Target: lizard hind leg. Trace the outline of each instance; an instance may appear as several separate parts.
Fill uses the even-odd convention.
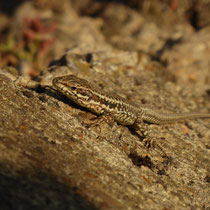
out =
[[[152,138],[148,136],[148,133],[149,129],[147,124],[143,122],[144,121],[140,118],[137,118],[135,122],[132,126],[141,137],[143,137],[143,141],[145,146],[148,148],[153,144],[153,140]]]
[[[148,135],[148,129],[149,131],[148,126],[146,123],[145,124],[141,118],[137,118],[132,126],[140,135],[140,136],[145,137]]]

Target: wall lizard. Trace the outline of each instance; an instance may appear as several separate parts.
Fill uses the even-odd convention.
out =
[[[66,75],[68,76],[57,77],[53,79],[52,83],[54,89],[67,96],[71,100],[82,107],[86,108],[92,112],[98,115],[106,116],[106,115],[110,116],[118,123],[126,126],[130,126],[141,132],[142,136],[147,136],[147,130],[144,122],[147,122],[156,124],[160,124],[174,122],[180,120],[188,119],[193,118],[210,118],[210,113],[192,113],[170,114],[160,113],[148,108],[141,107],[137,107],[132,105],[120,96],[114,96],[96,88],[93,84],[81,78],[77,77],[73,75]]]

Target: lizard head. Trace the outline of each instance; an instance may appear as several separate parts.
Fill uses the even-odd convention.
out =
[[[90,96],[91,84],[87,81],[81,78],[77,77],[73,75],[66,75],[68,76],[63,76],[54,78],[52,81],[53,88],[57,90],[61,93],[65,95],[69,98],[75,102],[80,105],[82,105],[83,102],[88,100]]]

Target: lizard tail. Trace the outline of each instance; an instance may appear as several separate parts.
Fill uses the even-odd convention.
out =
[[[182,120],[194,118],[210,118],[210,113],[190,113],[172,114],[167,114],[159,113],[155,111],[149,109],[143,108],[142,111],[142,117],[143,121],[150,122],[148,123],[161,124],[168,123]]]

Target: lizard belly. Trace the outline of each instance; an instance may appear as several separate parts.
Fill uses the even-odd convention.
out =
[[[114,114],[114,117],[117,122],[122,125],[129,126],[133,124],[134,124],[135,120],[135,116],[132,114],[127,114],[124,112],[118,112]]]

